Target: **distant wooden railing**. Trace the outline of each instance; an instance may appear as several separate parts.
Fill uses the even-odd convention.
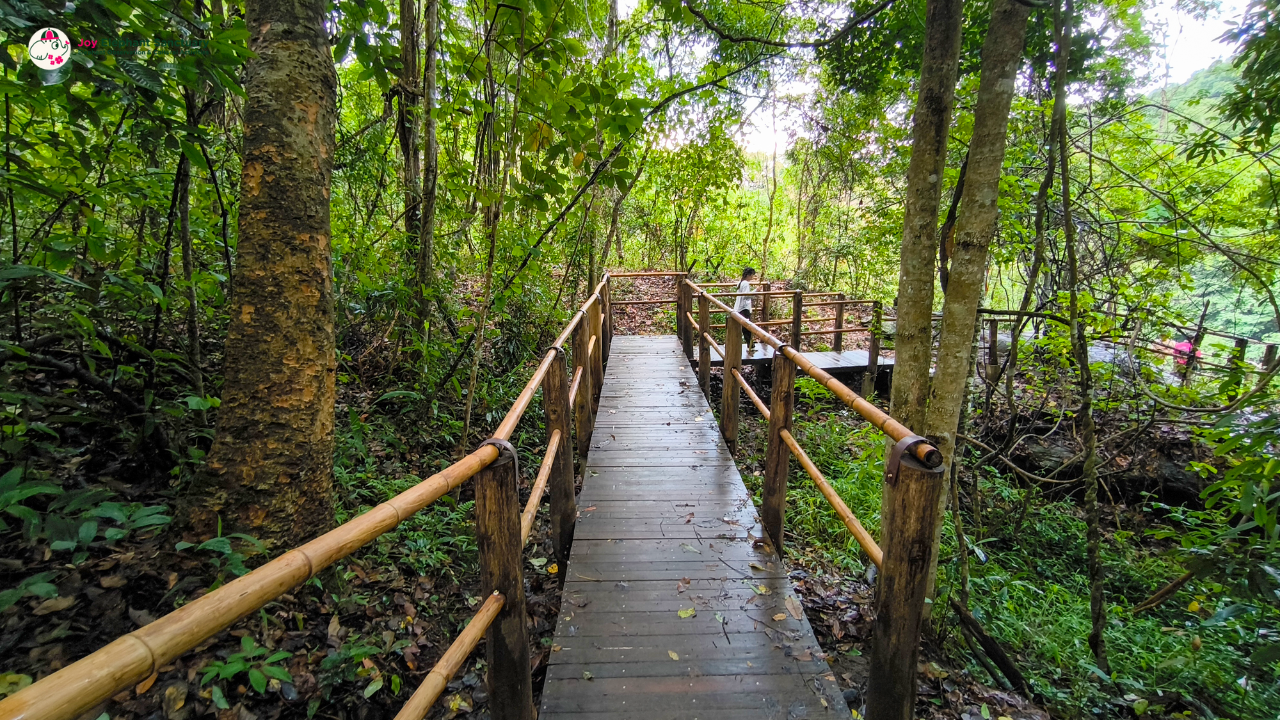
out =
[[[464,458],[377,507],[98,650],[0,702],[0,720],[73,720],[122,691],[153,677],[160,668],[385,533],[469,479],[475,476],[475,513],[484,603],[397,715],[396,720],[421,720],[483,637],[486,642],[491,717],[495,720],[534,720],[522,555],[544,493],[549,489],[552,540],[562,573],[566,567],[577,514],[574,484],[574,443],[583,458],[588,448],[613,333],[609,278],[607,274],[554,342],[490,439]],[[516,452],[509,438],[541,387],[548,443],[525,508],[518,507]],[[567,371],[564,344],[571,343],[573,370]]]
[[[927,600],[927,581],[932,560],[934,528],[939,519],[942,485],[941,452],[806,358],[800,350],[805,293],[792,292],[792,319],[775,323],[769,319],[772,292],[715,294],[685,278],[679,285],[677,329],[687,356],[692,357],[696,337],[699,383],[710,398],[710,354],[713,350],[723,358],[723,383],[720,428],[728,446],[735,455],[738,447],[740,393],[745,393],[769,424],[760,512],[765,531],[781,556],[783,545],[789,458],[794,456],[879,571],[866,713],[871,720],[908,720],[913,717],[916,693],[915,680],[921,620]],[[883,546],[876,543],[793,436],[794,387],[797,369],[803,371],[895,442],[885,462],[885,481],[888,487],[882,512]],[[771,369],[772,393],[768,407],[741,376],[743,328],[774,351]],[[845,304],[865,302],[873,306],[871,359],[877,356],[881,306],[874,301],[849,301],[836,292],[837,300],[809,305],[837,307],[833,331],[840,342]],[[760,323],[754,323],[727,305],[720,298],[763,295]],[[780,324],[790,324],[792,342],[787,344],[763,328]],[[725,328],[725,345],[721,349],[709,331],[717,327]],[[724,325],[711,325],[711,314],[725,315]],[[874,358],[864,378],[875,371]]]

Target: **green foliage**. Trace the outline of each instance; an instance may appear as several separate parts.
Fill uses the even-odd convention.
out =
[[[266,693],[269,678],[285,682],[293,682],[292,676],[279,662],[292,656],[288,651],[277,651],[272,653],[266,648],[258,646],[253,638],[246,636],[241,638],[241,648],[239,652],[227,656],[226,660],[213,660],[204,667],[200,685],[207,685],[213,680],[232,680],[244,673],[250,686],[259,693]],[[214,702],[220,709],[228,709],[224,694],[219,686],[214,686]]]
[[[239,533],[230,533],[224,536],[221,531],[221,523],[217,536],[199,544],[190,543],[185,541],[176,543],[175,549],[181,551],[193,548],[197,551],[205,553],[204,558],[214,571],[215,578],[209,587],[215,589],[231,579],[247,574],[250,570],[246,564],[248,559],[266,552],[265,546],[258,540],[250,535]]]

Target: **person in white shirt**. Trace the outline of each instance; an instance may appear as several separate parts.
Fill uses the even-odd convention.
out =
[[[734,311],[739,313],[748,320],[751,320],[753,304],[751,296],[738,295],[734,307]],[[745,266],[740,280],[735,291],[737,293],[752,293],[751,281],[756,275],[755,269]],[[749,350],[749,354],[754,355],[755,351],[755,337],[746,327],[742,327],[743,339]]]

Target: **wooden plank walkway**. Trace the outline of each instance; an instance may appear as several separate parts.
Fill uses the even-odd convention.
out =
[[[579,512],[539,719],[609,720],[718,720],[828,718],[846,720],[850,714],[787,578],[787,571],[763,537],[756,510],[675,336],[616,336],[613,341],[578,507]]]

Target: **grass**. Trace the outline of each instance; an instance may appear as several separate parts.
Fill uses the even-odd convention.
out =
[[[1103,547],[1109,626],[1105,634],[1113,676],[1103,679],[1086,641],[1090,630],[1089,589],[1085,568],[1085,523],[1072,500],[1052,500],[1033,492],[1025,516],[1021,509],[1029,491],[988,467],[979,480],[983,506],[982,536],[970,539],[982,552],[970,552],[972,609],[986,629],[1008,649],[1052,714],[1064,717],[1135,717],[1137,707],[1148,717],[1176,715],[1191,706],[1160,699],[1187,695],[1219,716],[1272,720],[1280,716],[1280,675],[1277,663],[1257,668],[1248,658],[1254,648],[1280,625],[1280,614],[1271,606],[1232,597],[1223,587],[1191,584],[1157,610],[1135,616],[1130,609],[1185,570],[1141,533],[1108,526]],[[881,485],[885,444],[882,436],[806,377],[797,383],[796,434],[800,444],[872,535],[879,537]],[[806,474],[793,462],[787,490],[787,555],[812,557],[846,574],[861,574],[870,563]],[[742,420],[743,478],[759,502],[766,424],[753,413]],[[975,675],[996,684],[959,641],[951,613],[937,613],[933,629],[948,655]],[[946,595],[959,581],[959,562],[950,512],[942,530],[939,588]],[[1243,602],[1250,609],[1219,621],[1215,612]],[[1121,518],[1125,519],[1151,523],[1151,516]],[[965,516],[966,527],[973,531],[973,518]]]

